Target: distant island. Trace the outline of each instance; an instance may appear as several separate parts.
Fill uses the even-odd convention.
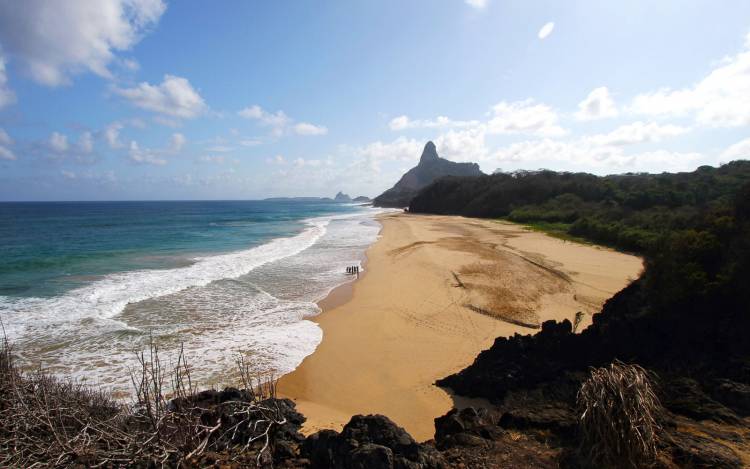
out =
[[[306,202],[329,203],[369,203],[373,200],[365,196],[359,196],[352,198],[347,194],[340,191],[333,198],[327,197],[275,197],[262,199],[265,201],[278,202]]]

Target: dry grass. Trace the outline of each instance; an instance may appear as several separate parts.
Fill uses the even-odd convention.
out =
[[[274,430],[286,422],[275,400],[275,384],[259,380],[251,376],[249,365],[239,360],[241,379],[246,389],[235,393],[235,398],[222,402],[204,402],[206,395],[197,392],[190,376],[190,368],[181,349],[175,366],[167,370],[160,360],[158,347],[152,340],[148,349],[137,354],[138,367],[132,372],[134,399],[130,406],[114,400],[109,393],[68,380],[62,380],[40,370],[32,373],[23,372],[16,366],[11,345],[5,339],[0,345],[0,467],[66,467],[75,466],[98,467],[174,467],[197,461],[207,451],[226,454],[228,460],[253,453],[257,465],[269,462]]]
[[[582,386],[578,394],[578,405],[580,413],[580,426],[582,431],[581,456],[592,467],[639,468],[648,467],[653,464],[657,456],[659,435],[661,430],[659,423],[663,414],[663,408],[654,392],[652,384],[653,375],[638,365],[627,365],[615,360],[609,367],[592,369],[589,377]]]

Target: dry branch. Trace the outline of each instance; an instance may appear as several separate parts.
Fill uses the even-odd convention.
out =
[[[137,353],[138,366],[131,374],[134,391],[132,404],[126,405],[117,401],[107,392],[89,387],[75,381],[59,379],[41,370],[31,373],[24,372],[17,368],[10,344],[4,339],[0,346],[0,467],[65,467],[76,466],[99,467],[155,466],[159,467],[183,465],[209,451],[226,455],[227,460],[251,453],[258,464],[271,459],[269,455],[276,429],[286,421],[275,400],[275,381],[250,378],[251,367],[241,358],[238,362],[245,390],[228,390],[223,393],[234,397],[230,400],[216,403],[209,398],[217,392],[197,392],[182,347],[173,368],[166,370],[159,356],[159,349],[152,338],[147,350]]]

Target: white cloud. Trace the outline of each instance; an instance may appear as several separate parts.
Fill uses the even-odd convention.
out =
[[[464,0],[466,4],[474,8],[479,9],[483,9],[488,5],[489,1],[490,0]]]
[[[663,88],[657,91],[636,96],[630,108],[630,112],[653,116],[692,116],[698,124],[709,127],[737,127],[750,125],[750,33],[743,49],[737,55],[726,58],[706,76],[693,85],[680,89]]]
[[[89,131],[82,131],[74,142],[66,135],[59,132],[52,132],[48,139],[42,142],[35,142],[30,150],[32,153],[42,151],[42,156],[52,161],[57,161],[68,160],[83,164],[90,164],[96,162],[98,157],[95,151],[95,141],[94,134]]]
[[[67,179],[71,180],[76,179],[77,176],[75,172],[66,170],[61,170],[61,175],[66,179]]]
[[[439,116],[433,120],[411,120],[406,114],[392,119],[389,123],[390,130],[398,131],[415,128],[455,128],[472,127],[480,125],[478,121],[455,121],[443,116]]]
[[[244,118],[258,121],[263,125],[271,127],[273,135],[277,136],[281,136],[284,132],[287,126],[291,123],[291,119],[281,110],[271,113],[267,112],[257,105],[251,106],[238,111],[238,115]]]
[[[94,145],[93,138],[91,132],[85,131],[80,135],[78,142],[78,148],[82,153],[87,154],[92,153]]]
[[[389,123],[389,127],[394,131],[407,129],[412,127],[412,122],[407,115],[402,115],[392,119]]]
[[[0,146],[0,160],[8,160],[12,161],[17,159],[16,155],[9,149],[3,146]]]
[[[544,104],[537,104],[531,98],[526,100],[509,103],[504,101],[497,104],[493,107],[493,117],[487,122],[487,132],[491,134],[512,134],[519,133],[530,134],[545,137],[557,137],[567,135],[566,131],[558,125],[558,115],[553,109]]]
[[[255,146],[262,144],[262,141],[257,139],[243,139],[245,140],[240,140],[239,143],[240,145],[248,147]]]
[[[128,157],[132,162],[139,164],[147,164],[161,166],[165,165],[167,161],[159,156],[151,150],[147,149],[141,149],[136,141],[131,141],[129,146]]]
[[[476,120],[462,121],[453,120],[444,116],[439,116],[434,119],[413,120],[404,115],[393,118],[389,123],[389,127],[395,131],[417,128],[428,129],[444,128],[449,129],[465,129],[474,131],[475,136],[481,133],[494,134],[527,134],[545,137],[558,137],[568,134],[558,123],[558,114],[546,104],[536,103],[532,98],[520,101],[510,102],[503,101],[492,107],[489,120],[485,123]]]
[[[205,155],[199,158],[200,162],[218,164],[220,165],[225,163],[225,157],[222,155]]]
[[[258,105],[253,105],[253,106],[245,108],[238,112],[238,116],[248,119],[260,120],[263,124],[275,127],[283,127],[290,123],[291,119],[281,110],[277,111],[274,113],[270,113],[264,110]]]
[[[475,128],[464,130],[451,130],[435,139],[435,143],[440,156],[454,161],[472,162],[476,162],[485,158],[487,151],[485,144],[485,132],[483,128]]]
[[[621,126],[609,133],[584,137],[583,140],[589,143],[601,146],[622,146],[641,143],[654,142],[658,142],[664,139],[678,136],[687,133],[690,129],[685,127],[669,124],[663,125],[652,122],[648,123],[639,121]]]
[[[61,134],[57,132],[53,132],[50,137],[49,142],[49,147],[54,151],[58,153],[63,153],[67,151],[69,146],[67,136]]]
[[[498,150],[488,157],[487,161],[498,164],[527,168],[531,165],[564,165],[590,171],[597,169],[609,172],[640,171],[662,171],[667,170],[678,171],[694,169],[696,163],[702,159],[703,155],[694,152],[684,153],[661,150],[639,153],[626,153],[622,147],[602,146],[594,145],[581,140],[569,142],[547,139],[542,140],[518,142]]]
[[[238,115],[246,119],[255,120],[259,122],[263,125],[271,128],[272,135],[278,137],[291,132],[301,135],[310,136],[325,135],[329,130],[325,127],[305,122],[301,122],[293,125],[294,120],[288,116],[284,111],[269,112],[265,110],[258,105],[253,105],[238,111]]]
[[[42,0],[0,1],[0,42],[11,57],[19,60],[25,72],[34,80],[45,85],[54,86],[70,83],[70,76],[86,71],[105,77],[111,76],[108,66],[115,57],[116,52],[127,50],[136,44],[146,32],[158,22],[166,7],[162,0],[67,0],[63,2]]]
[[[317,168],[323,165],[322,161],[318,159],[308,159],[298,158],[293,161],[293,165],[298,168],[308,167],[311,168]]]
[[[747,138],[730,146],[721,154],[721,158],[726,160],[743,159],[750,159],[750,138]]]
[[[618,110],[611,96],[607,87],[598,87],[590,92],[588,96],[582,101],[578,105],[579,110],[575,114],[576,119],[583,121],[614,117],[618,116]]]
[[[0,128],[0,145],[10,145],[14,144],[12,139],[9,135],[4,129]]]
[[[104,131],[104,137],[106,141],[110,148],[114,149],[118,149],[123,147],[124,145],[119,139],[120,130],[125,126],[118,122],[114,122],[107,126]]]
[[[160,85],[153,85],[143,82],[133,88],[114,88],[114,92],[130,101],[134,105],[140,108],[175,118],[193,118],[206,111],[207,107],[202,97],[192,86],[187,79],[167,74]]]
[[[303,122],[295,125],[294,128],[295,133],[299,135],[315,136],[320,135],[326,135],[328,131],[327,127],[322,126],[318,126],[310,123]]]
[[[183,134],[179,133],[175,133],[171,135],[170,146],[170,151],[174,153],[178,153],[182,149],[186,142],[186,138]]]
[[[230,152],[234,150],[232,147],[220,145],[218,145],[211,147],[207,148],[208,151],[213,152],[223,153]]]
[[[555,25],[554,22],[549,22],[542,26],[538,33],[538,37],[540,40],[544,40],[546,38],[551,34],[553,30]]]
[[[132,59],[124,59],[121,61],[121,65],[126,69],[130,71],[135,71],[139,70],[140,66],[140,65],[137,60],[130,58]]]
[[[276,155],[275,157],[266,159],[266,163],[271,164],[279,165],[283,166],[287,164],[287,162],[285,158],[281,155]]]
[[[5,58],[0,50],[0,109],[10,104],[14,103],[16,99],[15,95],[12,90],[8,89],[7,82],[6,63]]]
[[[396,161],[415,162],[419,160],[424,143],[413,139],[408,139],[402,136],[391,142],[384,142],[378,141],[370,143],[362,147],[355,148],[353,153],[365,161],[369,169],[376,172],[380,172],[380,163],[383,161]]]
[[[237,112],[239,116],[248,119],[261,119],[267,114],[261,107],[257,105],[252,105],[254,106],[247,107]]]

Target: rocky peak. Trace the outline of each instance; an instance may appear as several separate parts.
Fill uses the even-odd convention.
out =
[[[351,200],[350,196],[340,191],[336,194],[336,195],[334,199],[335,201],[340,202],[350,202]]]
[[[437,161],[439,158],[435,145],[432,141],[428,141],[425,146],[422,154],[420,160],[420,165],[433,161]]]
[[[476,163],[457,163],[439,157],[434,143],[430,140],[425,146],[418,165],[407,171],[392,188],[375,198],[374,205],[385,207],[407,207],[417,192],[441,177],[450,176],[479,176],[483,174]]]

